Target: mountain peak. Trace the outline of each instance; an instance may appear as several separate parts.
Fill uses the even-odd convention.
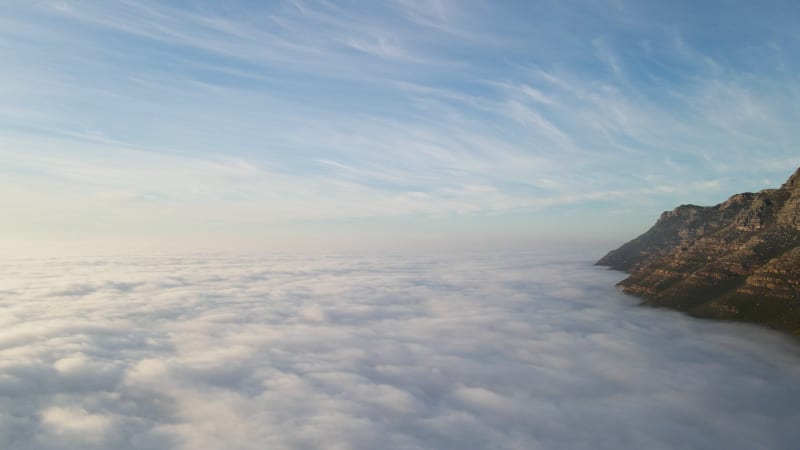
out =
[[[798,168],[781,188],[734,195],[719,205],[707,207],[684,205],[663,214],[650,230],[619,248],[610,252],[596,264],[630,272],[629,277],[619,283],[625,292],[643,297],[645,304],[674,308],[701,317],[754,322],[800,335],[800,170]]]
[[[797,192],[800,188],[800,167],[789,178],[784,184],[782,188],[793,192]]]

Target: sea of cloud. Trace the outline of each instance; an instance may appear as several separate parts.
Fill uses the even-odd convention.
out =
[[[0,449],[377,449],[456,448],[460,449],[791,448],[800,441],[800,342],[753,326],[695,320],[673,312],[643,308],[613,287],[623,274],[592,266],[588,257],[527,254],[488,254],[439,257],[378,256],[215,256],[13,260],[0,263]]]

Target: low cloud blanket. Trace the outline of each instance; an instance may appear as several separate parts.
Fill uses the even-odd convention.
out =
[[[641,307],[612,287],[624,274],[590,266],[591,255],[567,256],[486,254],[440,257],[268,256],[208,256],[14,260],[0,263],[0,448],[5,449],[345,449],[457,449],[791,448],[800,440],[800,343],[755,326],[700,321],[672,312]]]

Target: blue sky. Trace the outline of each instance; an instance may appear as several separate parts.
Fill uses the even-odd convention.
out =
[[[488,1],[126,1],[10,1],[0,4],[0,203],[7,216],[0,224],[3,246],[13,252],[74,246],[138,251],[184,249],[426,248],[432,246],[534,246],[563,239],[619,243],[647,229],[662,211],[683,203],[714,204],[737,192],[778,186],[800,163],[800,66],[800,7],[796,2]]]

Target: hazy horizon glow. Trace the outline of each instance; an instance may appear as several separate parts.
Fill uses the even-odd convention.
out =
[[[778,186],[799,164],[800,114],[798,2],[640,2],[621,0],[589,2],[388,1],[384,2],[270,1],[10,1],[0,4],[0,170],[1,246],[19,255],[32,248],[128,246],[132,249],[369,248],[379,245],[422,248],[451,239],[450,246],[532,246],[555,239],[583,238],[597,242],[618,242],[646,229],[662,211],[687,202],[714,204],[737,192]]]

